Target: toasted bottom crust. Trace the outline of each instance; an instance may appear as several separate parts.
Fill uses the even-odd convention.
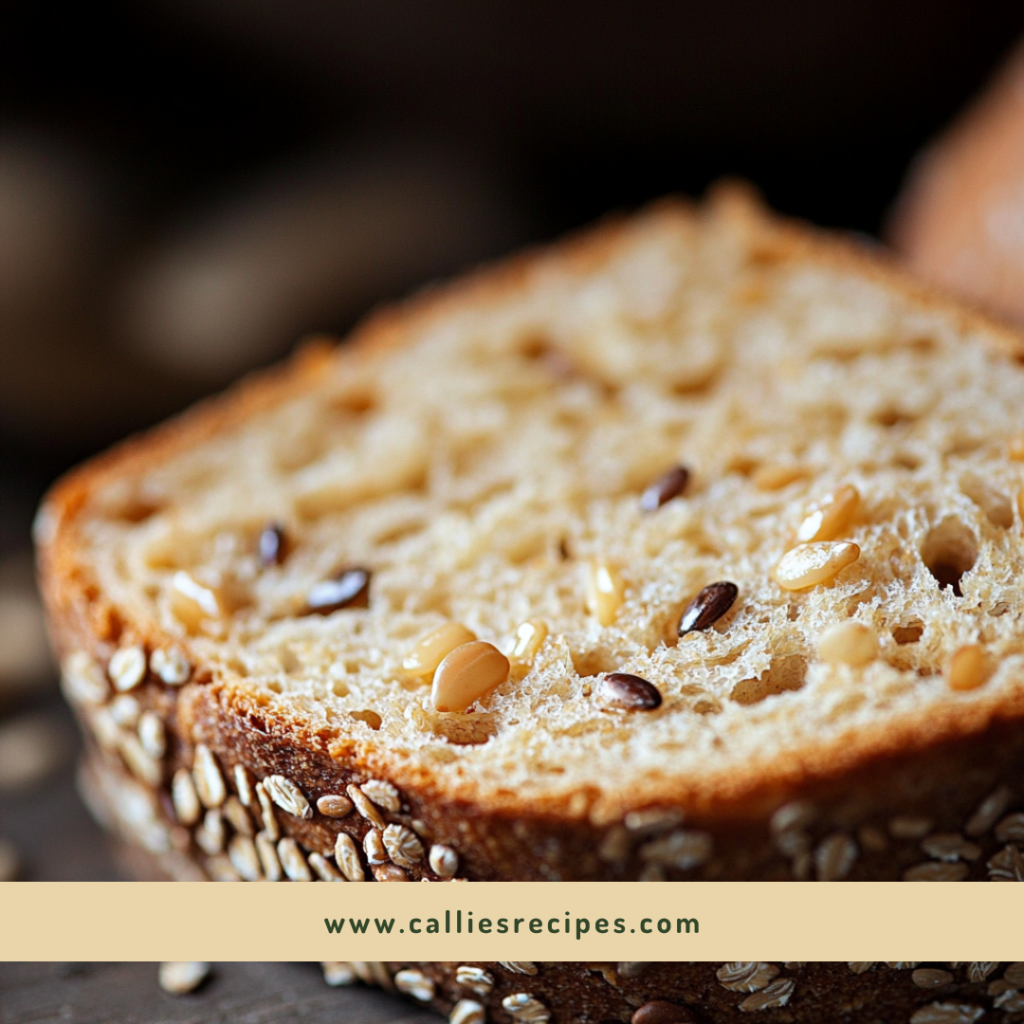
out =
[[[356,963],[325,966],[325,973],[337,983],[349,976],[402,991],[446,1013],[451,1024],[481,1024],[486,1021],[538,1024],[592,1024],[618,1022],[637,1024],[729,1024],[750,1020],[750,1013],[764,1013],[764,1019],[799,1024],[841,1021],[845,1024],[984,1024],[1024,1020],[1024,963],[692,963],[669,962],[649,963],[437,963]]]
[[[777,803],[751,808],[744,819],[686,819],[671,805],[638,808],[605,825],[539,816],[514,818],[458,805],[422,790],[396,788],[387,777],[297,744],[287,733],[253,711],[244,720],[232,712],[217,687],[194,682],[175,688],[149,678],[127,694],[100,701],[85,698],[81,681],[64,683],[89,739],[85,777],[93,809],[114,831],[166,861],[165,874],[175,878],[333,880],[817,880],[1024,881],[1024,736],[1010,728],[853,772],[839,784],[780,794]],[[322,797],[339,797],[343,816],[330,816]]]

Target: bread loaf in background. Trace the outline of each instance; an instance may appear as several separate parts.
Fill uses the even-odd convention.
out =
[[[323,964],[325,976],[331,984],[351,984],[361,981],[399,991],[446,1014],[451,1024],[482,1024],[487,1021],[539,1024],[608,1024],[619,1021],[634,1024],[738,1024],[760,1019],[798,1024],[841,1021],[845,1024],[999,1024],[1024,1019],[1024,963],[973,962],[949,963],[899,962],[626,962],[614,963],[552,962],[479,962],[462,964],[431,962],[343,962]]]
[[[991,85],[915,163],[891,221],[892,241],[915,272],[1014,322],[1024,324],[1024,40],[1020,41]]]
[[[672,200],[428,293],[374,317],[338,350],[316,349],[95,460],[56,485],[37,518],[40,573],[68,693],[90,741],[84,780],[95,808],[166,876],[253,879],[791,879],[1024,880],[1024,339],[932,293],[875,255],[767,214],[744,190],[731,186],[698,207]]]

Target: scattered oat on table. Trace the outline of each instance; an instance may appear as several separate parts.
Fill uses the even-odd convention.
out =
[[[159,982],[162,988],[169,993],[177,995],[189,993],[198,988],[209,976],[211,965],[206,962],[161,962],[159,970]]]

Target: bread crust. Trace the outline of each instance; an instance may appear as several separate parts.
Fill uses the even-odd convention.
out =
[[[103,484],[168,458],[301,392],[332,366],[350,370],[466,305],[496,301],[515,292],[540,263],[557,262],[582,269],[601,260],[635,221],[613,220],[538,255],[526,254],[453,286],[430,291],[397,308],[374,314],[338,357],[322,346],[306,349],[284,368],[262,373],[148,434],[128,441],[63,478],[46,498],[37,522],[40,580],[58,652],[84,651],[102,667],[119,645],[138,644],[148,652],[172,646],[183,648],[194,668],[184,687],[166,687],[150,671],[135,697],[162,717],[169,739],[154,796],[167,805],[170,779],[178,768],[190,768],[197,743],[212,749],[229,778],[237,763],[259,780],[276,773],[295,781],[311,800],[372,778],[390,781],[401,793],[402,809],[390,817],[459,852],[462,876],[473,879],[626,879],[644,876],[643,842],[660,831],[654,823],[629,830],[623,823],[631,812],[650,811],[649,817],[710,837],[711,855],[691,866],[663,865],[667,877],[740,879],[831,876],[820,850],[829,836],[846,835],[857,845],[856,861],[842,877],[872,879],[900,878],[921,859],[917,836],[908,842],[891,834],[891,819],[914,816],[931,821],[931,832],[960,832],[986,797],[1007,792],[1003,813],[1022,806],[1024,770],[1024,681],[963,708],[940,707],[849,736],[844,746],[810,741],[765,763],[759,773],[722,772],[684,781],[667,771],[599,794],[577,793],[526,800],[513,791],[481,796],[471,776],[441,787],[426,766],[394,759],[378,744],[353,737],[335,741],[267,695],[213,675],[184,643],[106,596],[81,556],[80,517]],[[768,217],[742,188],[722,187],[698,213],[678,201],[663,201],[641,218],[727,217],[748,236],[764,261],[809,260],[860,275],[941,312],[1012,360],[1024,362],[1024,337],[908,278],[877,252]],[[284,815],[283,828],[308,850],[329,853],[340,830],[361,842],[371,825],[357,815],[338,821],[316,814],[310,822]],[[996,838],[992,825],[976,838],[982,852],[964,865],[973,879],[993,874],[987,863],[1013,846]],[[777,822],[786,807],[806,808],[795,840]],[[80,709],[87,732],[96,728],[88,709]],[[421,865],[409,877],[434,877]]]

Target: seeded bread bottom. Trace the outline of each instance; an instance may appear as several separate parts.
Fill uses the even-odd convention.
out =
[[[990,746],[966,742],[859,772],[831,791],[813,790],[769,814],[743,821],[682,823],[670,812],[646,811],[601,831],[556,821],[458,816],[342,766],[327,756],[305,752],[300,764],[286,735],[275,735],[272,723],[253,717],[243,723],[222,713],[214,687],[189,685],[173,691],[141,688],[131,696],[138,721],[160,714],[165,752],[160,773],[147,779],[138,726],[111,726],[108,709],[78,705],[89,747],[81,775],[91,809],[111,830],[154,855],[161,875],[182,880],[511,880],[793,880],[1024,881],[1024,743],[1018,733],[993,738]],[[271,779],[302,778],[310,816],[291,813],[267,793]],[[312,810],[320,794],[352,794],[355,787],[378,798],[337,819]],[[398,842],[404,835],[420,844],[405,860]]]
[[[438,963],[358,962],[325,965],[325,976],[334,984],[365,982],[396,989],[445,1013],[452,1024],[482,1024],[487,1021],[515,1024],[602,1024],[736,1024],[752,1018],[801,1024],[841,1021],[847,1024],[1005,1024],[1024,1019],[1024,963],[814,962],[655,963],[511,962]]]

